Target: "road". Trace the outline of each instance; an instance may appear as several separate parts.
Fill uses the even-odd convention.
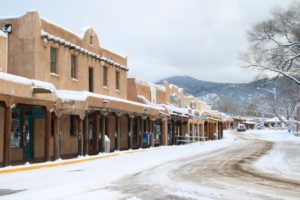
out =
[[[282,142],[278,143],[257,138],[234,132],[237,141],[235,145],[212,152],[207,155],[201,154],[182,159],[170,161],[160,165],[123,178],[117,181],[111,186],[107,187],[106,189],[119,192],[125,194],[127,199],[141,199],[145,200],[150,199],[212,199],[240,199],[300,199],[300,179],[292,178],[294,173],[299,175],[299,171],[289,171],[289,174],[285,174],[277,170],[277,173],[269,172],[258,169],[254,164],[259,158],[272,151],[286,152],[286,157],[285,161],[292,161],[297,155],[299,159],[299,147],[296,156],[295,151],[290,151],[292,145],[297,145],[289,142],[284,143]],[[289,170],[297,169],[293,164]],[[270,167],[274,164],[270,162]]]

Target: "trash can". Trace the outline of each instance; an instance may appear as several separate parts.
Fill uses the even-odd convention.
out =
[[[110,151],[110,140],[108,136],[106,134],[105,137],[105,147],[104,145],[105,149],[104,147],[105,153],[109,153]]]
[[[148,132],[144,132],[143,137],[143,147],[146,148],[150,147],[150,134]]]

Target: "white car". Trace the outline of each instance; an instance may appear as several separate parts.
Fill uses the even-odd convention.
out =
[[[246,131],[246,128],[244,124],[238,124],[237,127],[237,131]]]

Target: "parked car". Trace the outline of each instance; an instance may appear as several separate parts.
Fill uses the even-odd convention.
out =
[[[246,131],[246,128],[244,124],[238,124],[237,127],[237,131]]]

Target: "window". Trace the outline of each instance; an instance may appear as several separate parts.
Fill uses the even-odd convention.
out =
[[[22,119],[22,114],[20,110],[14,109],[12,111],[12,116],[11,133],[11,145],[9,145],[13,148],[18,148],[22,147],[22,139],[23,133]]]
[[[108,72],[107,69],[108,71],[107,67],[104,66],[103,69],[103,86],[108,86],[107,81]]]
[[[90,35],[90,45],[94,44],[93,43],[93,37],[94,36]]]
[[[57,56],[57,49],[52,47],[50,49],[50,72],[53,73],[57,73],[56,64],[57,60],[56,62]]]
[[[116,90],[120,90],[120,72],[118,71],[116,71]]]
[[[77,66],[76,60],[76,56],[75,55],[71,55],[71,78],[72,78],[76,79],[77,77],[77,69],[76,64]]]
[[[92,92],[93,92],[93,68],[89,67],[89,91]]]
[[[72,136],[76,136],[78,131],[77,122],[77,116],[75,115],[70,115],[70,135]]]

